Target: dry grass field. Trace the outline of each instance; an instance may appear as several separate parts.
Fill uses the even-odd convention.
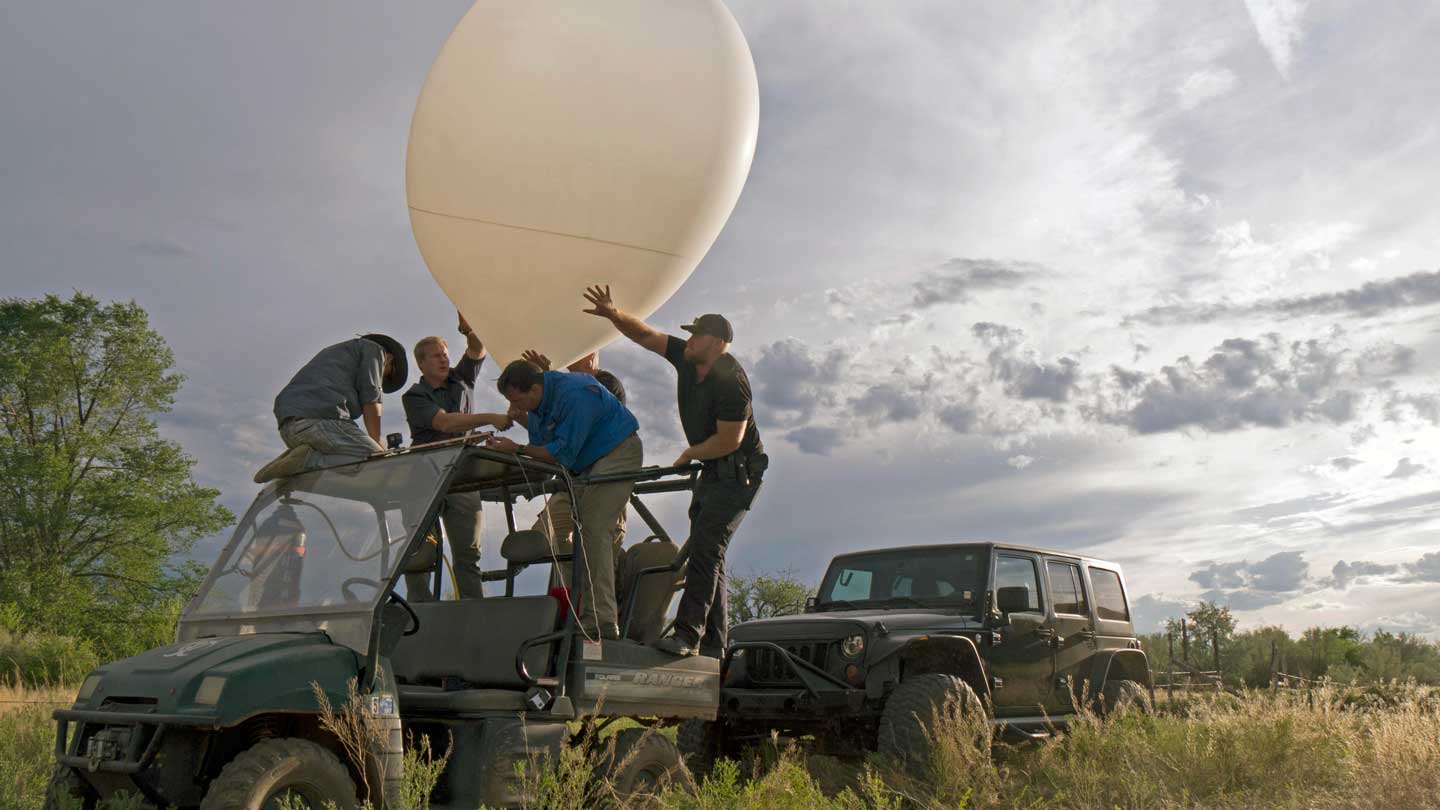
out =
[[[973,744],[980,729],[960,719],[944,723],[937,734],[943,741],[925,778],[909,778],[880,760],[856,763],[804,755],[784,747],[751,753],[743,763],[726,762],[699,784],[684,778],[650,806],[689,810],[919,808],[1102,810],[1161,810],[1195,808],[1262,810],[1421,810],[1440,807],[1440,695],[1413,687],[1367,690],[1320,690],[1313,694],[1298,693],[1202,696],[1167,704],[1154,716],[1132,714],[1108,720],[1086,716],[1068,733],[1042,743],[1014,747],[998,745],[989,757]],[[47,703],[70,701],[71,689],[28,690],[0,688],[0,760],[0,810],[38,810],[49,771],[53,732]],[[590,779],[591,763],[577,752],[559,763],[523,775],[534,798],[529,807],[579,810],[609,803],[604,787]]]

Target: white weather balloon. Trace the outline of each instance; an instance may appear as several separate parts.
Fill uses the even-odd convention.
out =
[[[740,29],[721,0],[479,0],[461,20],[430,70],[412,121],[407,158],[407,187],[412,227],[424,260],[438,283],[502,363],[533,347],[563,365],[617,337],[609,322],[581,313],[585,285],[608,282],[619,307],[645,318],[683,283],[715,240],[738,199],[752,160],[758,125],[758,88],[752,57]]]

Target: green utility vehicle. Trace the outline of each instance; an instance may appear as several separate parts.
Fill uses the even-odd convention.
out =
[[[288,799],[317,810],[330,802],[345,810],[368,798],[379,807],[397,807],[405,746],[428,736],[435,751],[455,747],[430,805],[436,808],[498,807],[521,801],[513,778],[517,761],[592,741],[597,718],[714,719],[719,695],[719,660],[664,656],[644,644],[659,635],[683,558],[639,496],[693,488],[696,472],[687,468],[659,468],[573,481],[557,467],[484,449],[468,439],[393,452],[361,462],[314,471],[269,484],[250,506],[178,625],[176,644],[103,666],[86,678],[71,709],[57,711],[56,766],[48,808],[66,793],[86,806],[120,791],[130,791],[159,807],[269,809]],[[656,536],[632,547],[620,586],[623,641],[587,640],[569,607],[586,598],[586,567],[580,543],[555,551],[539,532],[515,530],[514,501],[615,479],[637,481],[631,504]],[[504,596],[410,604],[396,589],[401,576],[429,564],[438,594],[441,556],[433,553],[435,519],[447,493],[479,491],[484,501],[503,503],[510,532],[501,547],[506,567],[484,573],[485,580],[504,584]],[[679,766],[678,752],[664,737],[633,727],[620,732],[608,777],[622,791],[652,786]],[[315,687],[336,707],[345,707],[352,681],[376,734],[363,755],[354,756],[322,725]],[[529,567],[572,561],[570,590],[539,585],[540,595],[516,595],[518,576]]]
[[[839,755],[879,751],[919,766],[927,762],[934,737],[925,726],[942,706],[984,713],[990,726],[1016,736],[1039,736],[1064,727],[1085,701],[1104,711],[1125,703],[1149,707],[1153,691],[1147,659],[1134,632],[1120,568],[1114,564],[1062,552],[992,543],[890,548],[835,557],[804,614],[742,623],[731,630],[718,720],[687,720],[678,731],[679,745],[693,765],[703,769],[718,755],[733,755],[742,744],[778,733],[812,741],[822,750]]]

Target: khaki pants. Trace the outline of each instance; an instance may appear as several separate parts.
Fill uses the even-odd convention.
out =
[[[462,599],[483,597],[481,571],[479,563],[481,552],[481,501],[479,493],[458,493],[447,495],[441,513],[446,535],[449,540],[458,595]],[[410,574],[405,576],[407,598],[411,601],[431,601],[435,598],[430,589],[432,573]]]
[[[549,536],[557,553],[564,553],[572,547],[570,536],[578,520],[586,566],[582,574],[580,600],[580,620],[587,633],[599,638],[618,638],[619,631],[615,579],[616,546],[623,539],[625,511],[634,488],[634,481],[575,487],[576,506],[572,510],[568,494],[562,493],[552,496],[533,527]],[[633,434],[591,467],[589,475],[597,475],[638,469],[643,466],[643,446],[638,434]],[[570,585],[569,565],[562,565],[565,585]]]
[[[286,419],[279,429],[280,436],[288,449],[301,445],[309,445],[313,450],[305,466],[306,470],[358,461],[385,451],[356,422],[349,420],[294,417]]]

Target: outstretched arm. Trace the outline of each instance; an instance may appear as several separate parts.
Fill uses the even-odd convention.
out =
[[[598,285],[586,289],[584,296],[593,307],[582,311],[610,320],[620,333],[644,348],[663,356],[667,345],[668,336],[656,330],[638,318],[620,310],[614,305],[608,285],[602,287]]]
[[[457,311],[458,321],[458,331],[467,338],[466,356],[473,360],[480,360],[484,358],[487,352],[480,338],[475,334],[462,314]]]

